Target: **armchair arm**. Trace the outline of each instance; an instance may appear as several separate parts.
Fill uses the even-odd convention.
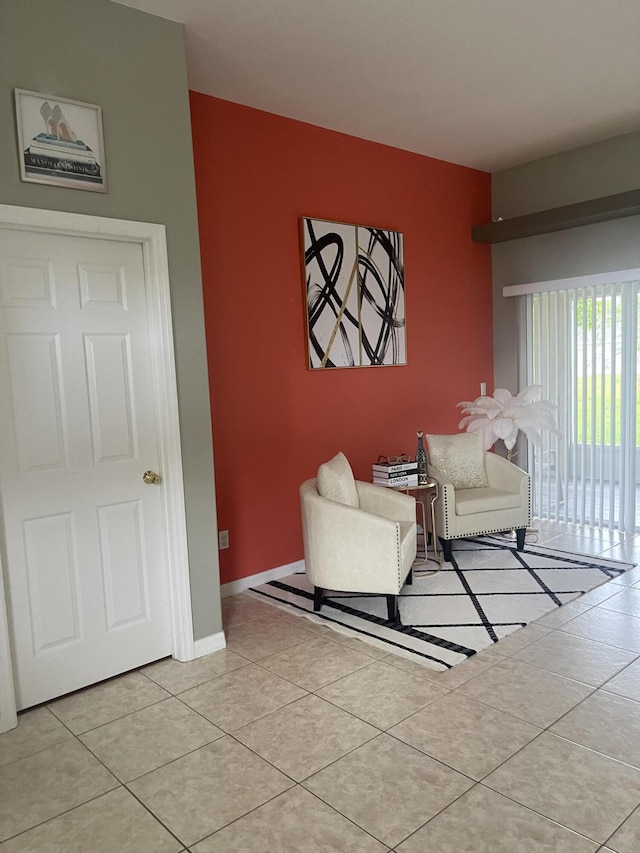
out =
[[[445,504],[445,499],[453,506],[455,506],[455,488],[445,474],[433,466],[429,466],[429,477],[437,481],[438,485],[438,501],[436,502],[436,506]]]
[[[438,497],[434,504],[434,510],[436,521],[436,527],[439,536],[448,539],[454,534],[450,524],[450,512],[455,518],[455,488],[446,475],[430,464],[429,469],[429,476],[438,482]]]
[[[514,492],[520,492],[523,504],[530,505],[530,475],[513,463],[494,453],[484,451],[485,469],[487,473],[488,483],[491,488]]]
[[[362,481],[356,481],[356,487],[360,503],[360,509],[395,521],[416,521],[415,497],[386,487]]]

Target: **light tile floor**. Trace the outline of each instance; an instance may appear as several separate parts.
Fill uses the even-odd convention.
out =
[[[279,610],[243,594],[222,601],[228,649],[184,665],[168,659],[21,714],[18,729],[0,736],[0,853],[181,853],[373,853],[379,851],[402,853],[638,853],[640,849],[640,567],[552,613],[445,673],[433,671]],[[640,563],[640,538],[540,522],[539,543]]]

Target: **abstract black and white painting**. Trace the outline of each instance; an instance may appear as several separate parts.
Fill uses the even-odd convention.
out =
[[[307,218],[302,218],[302,227],[308,344],[308,367],[312,369],[406,364],[406,346],[403,237],[401,232]]]

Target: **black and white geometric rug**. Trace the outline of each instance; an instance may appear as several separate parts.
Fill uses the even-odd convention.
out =
[[[513,544],[488,536],[454,541],[452,562],[445,564],[439,573],[429,576],[414,573],[414,582],[402,590],[399,603],[401,625],[388,623],[385,596],[327,591],[320,613],[313,614],[313,591],[304,573],[299,573],[252,588],[252,594],[279,606],[417,661],[432,669],[446,670],[540,617],[632,568],[632,564],[526,544],[524,552],[517,552]]]

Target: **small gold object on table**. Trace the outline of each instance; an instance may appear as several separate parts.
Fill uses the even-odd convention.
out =
[[[424,557],[414,563],[414,571],[421,576],[433,575],[441,571],[443,565],[438,549],[434,505],[438,495],[438,485],[437,481],[427,476],[426,483],[410,486],[390,486],[395,490],[414,495],[417,504],[421,509],[424,549]],[[431,558],[428,553],[427,509],[426,504],[427,500],[429,504],[429,515],[431,523],[431,537],[433,553]],[[420,570],[419,566],[425,566],[429,561],[438,563],[438,568],[431,571]]]

